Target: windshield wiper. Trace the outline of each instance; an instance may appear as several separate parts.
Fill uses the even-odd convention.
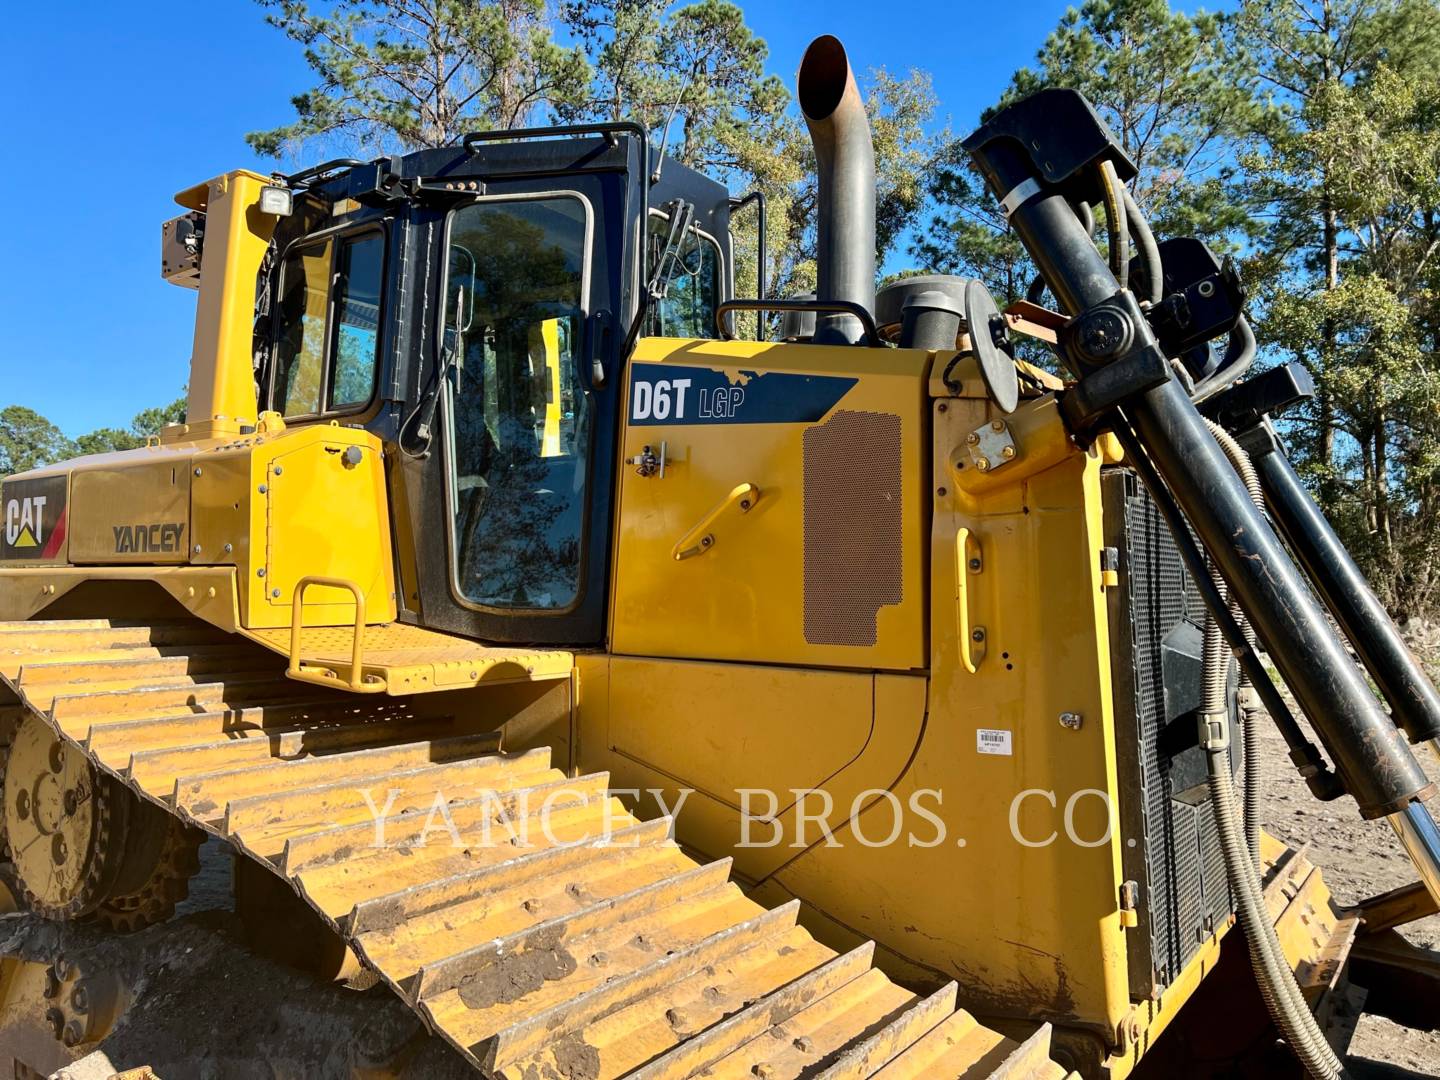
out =
[[[670,227],[663,247],[642,293],[635,317],[630,326],[620,352],[621,365],[627,362],[640,334],[645,320],[654,305],[668,296],[669,288],[677,273],[683,269],[681,255],[685,240],[694,225],[695,208],[693,204],[680,198],[666,205]]]

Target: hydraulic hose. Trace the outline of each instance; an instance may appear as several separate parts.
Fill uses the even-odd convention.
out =
[[[1263,898],[1259,880],[1245,848],[1229,768],[1229,755],[1222,748],[1208,752],[1210,793],[1230,885],[1236,897],[1237,913],[1247,941],[1255,977],[1269,1014],[1308,1073],[1319,1080],[1338,1080],[1349,1075],[1323,1035],[1299,989],[1274,932]]]
[[[1191,391],[1192,400],[1198,402],[1203,401],[1236,382],[1252,365],[1256,356],[1257,344],[1254,333],[1246,318],[1242,315],[1237,320],[1229,335],[1226,352],[1219,367],[1209,375],[1199,381]]]
[[[1242,824],[1231,775],[1226,694],[1230,654],[1216,619],[1211,614],[1206,621],[1202,657],[1201,741],[1206,753],[1211,801],[1229,881],[1257,983],[1270,1016],[1308,1073],[1319,1080],[1340,1080],[1347,1072],[1322,1033],[1301,993],[1276,936],[1264,900],[1258,865],[1258,771],[1255,765],[1251,717],[1246,722],[1246,817]],[[1211,423],[1210,428],[1254,499],[1259,493],[1259,481],[1249,461],[1230,435]],[[1223,592],[1226,585],[1217,570],[1211,569],[1215,585]]]
[[[1242,666],[1238,689],[1244,762],[1243,815],[1245,839],[1252,863],[1258,872],[1262,866],[1260,838],[1261,833],[1259,803],[1261,780],[1259,766],[1259,726],[1262,721],[1261,710],[1248,672]],[[1259,476],[1248,454],[1225,428],[1207,419],[1207,425],[1237,472],[1257,509],[1264,511],[1264,495]],[[1257,647],[1254,631],[1238,605],[1231,604],[1232,613],[1252,648]]]
[[[1131,191],[1122,185],[1127,222],[1138,253],[1145,264],[1148,295],[1142,298],[1148,300],[1152,305],[1159,304],[1164,296],[1163,265],[1157,242]]]
[[[1099,163],[1099,172],[1106,210],[1110,269],[1121,289],[1128,286],[1129,240],[1128,218],[1125,204],[1124,187],[1118,176],[1113,163],[1107,158]]]

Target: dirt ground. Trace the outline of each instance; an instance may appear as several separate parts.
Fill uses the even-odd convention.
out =
[[[223,845],[211,840],[202,850],[202,868],[178,914],[182,928],[158,927],[126,939],[101,940],[81,928],[64,930],[66,954],[124,966],[150,983],[148,1015],[119,1029],[103,1046],[119,1068],[151,1063],[162,1077],[346,1077],[381,1060],[402,1064],[401,1075],[432,1078],[473,1075],[440,1040],[426,1039],[409,1011],[382,986],[363,993],[316,985],[301,975],[245,952],[231,907],[230,855]],[[1310,857],[1321,866],[1337,900],[1347,904],[1415,880],[1413,872],[1386,823],[1363,823],[1349,798],[1326,804],[1315,801],[1290,765],[1278,733],[1267,724],[1263,739],[1265,827],[1288,844],[1310,843]],[[1417,1032],[1369,1015],[1361,1020],[1350,1050],[1356,1076],[1395,1080],[1440,1075],[1440,1033]],[[45,956],[57,943],[55,928],[25,915],[0,920],[0,954]],[[1402,930],[1416,944],[1440,949],[1440,915]],[[1440,668],[1440,627],[1417,640],[1417,651]],[[1440,782],[1440,760],[1427,750],[1420,754],[1433,778]],[[0,1051],[8,1049],[5,1026],[0,1021]],[[48,1053],[59,1052],[54,1039],[47,1039]],[[1440,816],[1440,799],[1430,808]]]
[[[1322,868],[1327,882],[1339,903],[1348,904],[1415,881],[1414,871],[1387,823],[1360,821],[1354,801],[1347,797],[1327,804],[1315,800],[1288,760],[1283,741],[1274,726],[1264,726],[1264,823],[1269,832],[1293,846],[1309,841],[1311,859]],[[1440,1032],[1421,1033],[1368,1014],[1361,1019],[1350,1048],[1353,1063],[1362,1071],[1366,1065],[1383,1065],[1391,1068],[1367,1070],[1369,1075],[1396,1077],[1408,1075],[1440,1076]],[[1440,626],[1406,628],[1413,647],[1427,664],[1432,678],[1440,678]],[[1440,950],[1440,918],[1439,914],[1404,927],[1400,932],[1415,944]],[[1440,761],[1430,749],[1416,747],[1417,755],[1433,780],[1440,781]],[[1440,817],[1439,798],[1430,802],[1430,811]]]

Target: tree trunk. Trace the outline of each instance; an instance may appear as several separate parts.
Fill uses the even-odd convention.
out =
[[[1374,416],[1373,459],[1375,513],[1377,528],[1384,553],[1389,558],[1393,541],[1390,516],[1388,480],[1388,454],[1385,410],[1383,406],[1376,408]]]
[[[1338,329],[1334,317],[1327,317],[1322,326],[1319,385],[1316,398],[1318,418],[1316,457],[1323,467],[1320,485],[1321,505],[1327,509],[1334,505],[1338,494],[1332,473],[1335,449],[1335,408],[1330,386],[1335,375]],[[1338,216],[1330,199],[1328,177],[1329,162],[1327,162],[1322,199],[1322,237],[1326,292],[1333,292],[1338,286],[1339,255],[1338,250]]]
[[[1332,473],[1335,447],[1335,409],[1329,387],[1335,372],[1338,330],[1334,318],[1327,318],[1322,327],[1320,366],[1321,370],[1321,390],[1317,397],[1319,427],[1316,455],[1323,466],[1320,487],[1321,503],[1327,510],[1334,505],[1338,494]],[[1333,162],[1328,157],[1322,163],[1321,184],[1322,241],[1326,292],[1333,292],[1338,286],[1339,250],[1339,221],[1332,196],[1331,177]],[[1332,12],[1330,0],[1323,0],[1322,17],[1326,40],[1332,37]],[[1322,86],[1335,78],[1331,56],[1327,49],[1322,58]]]

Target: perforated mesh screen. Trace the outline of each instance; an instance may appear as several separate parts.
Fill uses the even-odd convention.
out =
[[[804,579],[804,637],[808,644],[871,646],[877,642],[877,614],[882,607],[899,603],[903,595],[902,566],[901,419],[898,415],[841,410],[803,435]]]
[[[1191,713],[1176,717],[1175,687],[1167,687],[1161,653],[1166,637],[1185,619],[1197,625],[1204,621],[1204,607],[1157,506],[1131,471],[1111,469],[1104,478],[1108,544],[1119,549],[1122,574],[1119,609],[1112,608],[1111,646],[1116,678],[1117,755],[1122,778],[1121,823],[1126,835],[1141,842],[1124,850],[1125,873],[1141,884],[1140,935],[1129,936],[1132,988],[1138,997],[1151,997],[1169,984],[1192,958],[1211,929],[1233,910],[1213,813],[1207,794],[1183,799],[1177,789],[1194,783],[1177,775],[1175,730],[1194,731]]]

